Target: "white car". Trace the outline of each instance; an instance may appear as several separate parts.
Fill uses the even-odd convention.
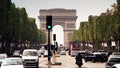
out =
[[[37,52],[39,52],[39,56],[44,55],[45,49],[43,46],[42,48],[39,48],[41,49]]]
[[[30,68],[28,67],[33,67],[38,68],[39,66],[39,55],[37,50],[35,49],[26,49],[23,51],[22,58],[23,62],[26,68],[27,67]]]
[[[44,53],[44,57],[47,57],[48,55],[48,50],[45,50]]]
[[[24,66],[21,58],[17,57],[12,57],[10,58],[4,58],[6,59],[2,62],[1,67],[2,68],[17,68],[15,67],[20,68],[24,68]]]
[[[111,67],[114,68],[120,68],[120,64],[115,64]]]

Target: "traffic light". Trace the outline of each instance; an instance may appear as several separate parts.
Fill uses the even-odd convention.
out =
[[[53,40],[56,41],[56,34],[53,34]]]
[[[46,16],[46,29],[48,29],[48,30],[52,29],[52,16]]]

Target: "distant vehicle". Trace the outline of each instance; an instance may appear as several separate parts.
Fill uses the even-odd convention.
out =
[[[73,56],[73,57],[77,55],[78,55],[79,51],[80,53],[81,47],[80,42],[69,42],[69,46],[68,47],[69,51],[69,55]]]
[[[1,68],[17,68],[15,67],[20,68],[24,68],[24,66],[21,58],[17,57],[14,57],[10,58],[5,58],[5,59],[1,65]]]
[[[98,50],[93,52],[94,53],[99,53],[105,62],[107,61],[109,56],[108,51],[102,50]]]
[[[26,68],[27,67],[33,67],[38,68],[39,66],[39,55],[37,50],[35,49],[25,49],[23,52],[22,56],[23,62]]]
[[[66,51],[66,46],[59,46],[58,49],[58,53],[60,53],[62,51]]]
[[[115,64],[116,64],[120,63],[120,56],[114,55],[110,55],[106,64],[106,68],[110,68]]]
[[[48,50],[45,50],[44,53],[44,57],[48,57]]]
[[[61,50],[60,53],[60,55],[66,55],[66,51],[65,50]]]
[[[0,54],[0,66],[1,64],[4,60],[6,57],[7,59],[7,54]]]
[[[120,64],[115,64],[111,67],[114,68],[120,68]]]
[[[13,57],[20,57],[21,53],[20,54],[20,50],[15,50],[13,54]]]
[[[39,56],[44,55],[45,49],[43,45],[38,52],[39,52]]]
[[[87,54],[85,57],[85,62],[92,61],[93,61],[93,59],[95,56],[94,55],[90,53],[91,54]]]
[[[101,54],[98,52],[94,52],[96,53],[89,54],[85,56],[85,61],[88,62],[86,61],[98,62],[103,62],[103,58]]]
[[[114,52],[110,55],[120,55],[120,52]]]
[[[81,54],[82,58],[83,58],[88,54],[87,51],[80,51],[79,54]]]

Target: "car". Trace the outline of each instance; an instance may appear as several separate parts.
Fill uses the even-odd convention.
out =
[[[87,51],[80,51],[79,53],[81,54],[82,58],[85,58],[86,54],[87,56]]]
[[[91,53],[90,53],[86,55],[84,59],[85,59],[85,62],[92,61],[93,61],[93,59],[95,56]]]
[[[41,47],[39,51],[37,52],[39,52],[39,56],[44,55],[45,49],[44,47]]]
[[[86,61],[91,61],[95,63],[96,62],[103,62],[103,60],[104,60],[102,55],[100,54],[102,53],[96,52],[88,54],[85,56],[85,61],[88,62]]]
[[[20,68],[24,68],[24,66],[21,58],[17,57],[12,57],[10,58],[4,58],[6,59],[2,62],[1,67],[2,68],[17,68],[15,67]]]
[[[33,67],[38,68],[39,66],[39,55],[37,50],[35,49],[25,49],[23,52],[22,56],[23,62],[26,68],[27,67],[30,68],[28,67]]]
[[[48,50],[45,50],[44,55],[44,57],[48,57]],[[51,58],[53,54],[52,55],[53,51],[51,50],[49,54],[50,54]]]
[[[116,64],[120,63],[120,56],[116,55],[110,55],[107,62],[106,63],[106,68],[110,68],[115,64]]]
[[[15,50],[13,54],[13,57],[20,57],[21,53],[20,54],[20,50]]]
[[[120,55],[120,52],[113,52],[112,55]]]
[[[103,61],[103,62],[107,62],[109,56],[108,51],[104,50],[96,50],[98,51],[94,51],[94,52],[99,54],[101,57]]]
[[[60,55],[66,55],[66,51],[65,50],[61,50],[60,53]]]
[[[120,64],[115,64],[111,67],[114,68],[120,68]]]
[[[45,50],[44,53],[44,57],[48,57],[48,50]]]
[[[0,66],[1,64],[4,60],[6,57],[7,59],[7,54],[3,53],[5,54],[0,54]]]

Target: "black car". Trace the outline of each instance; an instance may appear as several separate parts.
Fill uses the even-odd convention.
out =
[[[85,57],[85,62],[89,61],[93,61],[93,58],[96,57],[92,54],[87,54]]]
[[[98,62],[103,62],[104,59],[102,55],[101,54],[96,52],[96,53],[89,54],[85,56],[85,61],[88,62],[86,61]]]

